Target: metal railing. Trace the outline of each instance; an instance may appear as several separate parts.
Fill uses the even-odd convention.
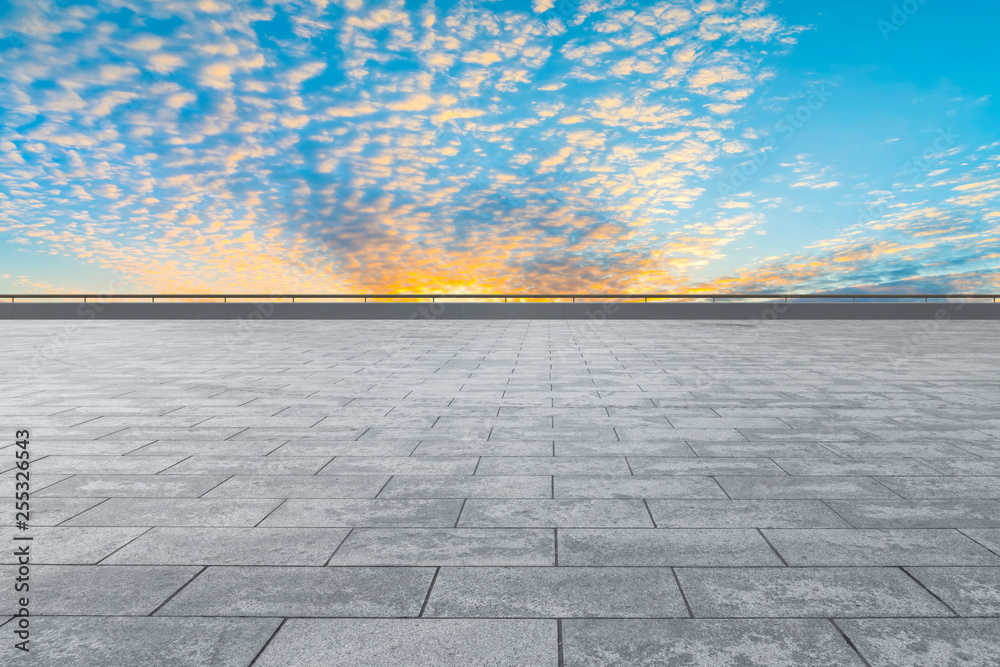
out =
[[[366,303],[370,300],[429,300],[433,303],[440,299],[473,300],[486,300],[503,299],[506,304],[509,299],[526,300],[569,300],[574,303],[578,299],[635,300],[642,299],[646,304],[650,301],[672,300],[737,299],[762,300],[818,299],[859,300],[917,299],[928,303],[930,299],[992,300],[994,304],[1000,294],[773,294],[728,294],[706,293],[676,294],[441,294],[220,294],[113,294],[80,293],[76,294],[0,294],[0,298],[14,303],[18,300],[45,300],[70,301],[82,299],[85,303],[89,300],[148,300],[152,303],[180,299],[206,299],[221,300],[225,303],[231,300],[249,300],[266,301],[289,300],[293,302],[323,299],[352,300],[362,299]]]

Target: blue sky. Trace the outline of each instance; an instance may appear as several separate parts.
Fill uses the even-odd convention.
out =
[[[133,0],[81,3],[66,1],[0,3],[0,291],[370,291],[499,291],[876,290],[950,292],[1000,291],[1000,142],[996,99],[998,50],[993,35],[1000,8],[969,0],[712,2],[456,1],[437,2]]]

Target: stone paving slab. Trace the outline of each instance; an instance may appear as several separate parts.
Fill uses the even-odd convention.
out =
[[[911,500],[862,500],[858,501],[834,500],[826,503],[830,508],[856,528],[1000,528],[1000,502],[993,500]]]
[[[553,565],[555,556],[555,531],[542,529],[391,529],[355,528],[330,560],[330,565]]]
[[[94,474],[90,475],[77,475],[43,489],[37,494],[41,497],[88,497],[157,498],[200,497],[227,480],[226,476],[215,475],[163,475]]]
[[[31,627],[36,637],[45,639],[35,643],[27,656],[17,656],[18,664],[45,667],[56,665],[63,667],[173,667],[180,665],[196,665],[208,667],[247,667],[280,625],[280,619],[208,618],[136,618],[120,617],[40,617],[33,620]]]
[[[691,566],[696,565],[729,566],[744,565],[751,566],[782,565],[781,561],[758,531],[745,529],[563,529],[558,531],[559,564],[570,566],[578,565],[599,566]]]
[[[649,512],[643,500],[600,500],[586,499],[518,500],[469,499],[465,504],[458,526],[471,527],[604,527],[612,528],[654,527]]]
[[[258,456],[211,456],[195,455],[180,459],[174,464],[161,471],[169,475],[210,474],[248,476],[273,475],[312,475],[317,473],[331,462],[332,457],[307,457],[285,458]],[[130,460],[141,460],[140,457],[130,457]]]
[[[93,507],[108,499],[102,498],[36,498],[31,503],[31,524],[37,526],[56,526]]]
[[[732,499],[829,499],[860,498],[898,498],[901,497],[875,479],[868,477],[817,476],[799,477],[788,476],[780,477],[736,477],[716,476],[716,480]]]
[[[390,499],[381,498],[370,500],[312,499],[288,499],[261,522],[260,526],[343,527],[399,527],[422,528],[450,527],[455,525],[466,501],[459,499]]]
[[[903,571],[895,568],[867,568],[861,567],[839,568],[812,567],[804,568],[744,568],[685,568],[677,571],[679,581],[695,617],[774,617],[898,617],[953,616],[952,612]]]
[[[554,667],[558,666],[557,623],[545,620],[410,619],[390,620],[342,619],[326,620],[292,619],[287,622],[255,663],[253,667],[326,667],[330,665],[424,667],[431,665],[443,667],[465,667],[469,665],[524,667]]]
[[[568,620],[563,623],[565,667],[603,667],[609,665],[626,665],[637,667],[701,667],[710,665],[723,667],[827,667],[831,666],[860,667],[865,664],[830,622],[823,620],[784,620],[780,625],[760,620]]]
[[[660,500],[650,499],[647,503],[656,526],[662,528],[848,528],[852,526],[827,504],[820,500]]]
[[[153,457],[130,457],[111,455],[85,455],[81,456],[63,455],[51,455],[34,462],[33,468],[41,473],[82,475],[83,474],[117,474],[124,475],[133,474],[142,475],[147,474],[152,475],[164,471],[181,462],[184,456]],[[198,473],[220,475],[224,473],[216,468],[210,468],[204,471],[192,471]]]
[[[177,528],[155,527],[106,558],[103,562],[112,564],[259,565],[324,565],[349,532],[346,528],[202,527]]]
[[[425,617],[475,617],[506,618],[514,617],[575,618],[597,617],[614,618],[687,617],[688,611],[671,568],[568,567],[564,568],[524,567],[443,567],[439,573],[425,611]]]
[[[837,621],[837,624],[851,640],[872,667],[936,667],[940,665],[969,665],[984,666],[995,665],[1000,654],[1000,619],[866,619]]]
[[[668,498],[701,499],[726,498],[726,494],[715,479],[709,476],[679,476],[555,476],[553,483],[554,497],[559,498],[645,499]]]
[[[1000,557],[954,529],[790,529],[765,529],[763,535],[789,566],[917,566],[940,565],[985,565],[1000,566]]]
[[[949,566],[947,567],[908,567],[907,571],[960,616],[1000,616],[1000,567],[965,567]]]
[[[995,322],[942,322],[931,332],[918,322],[476,321],[261,321],[233,344],[234,322],[125,321],[81,323],[49,357],[35,351],[66,322],[6,322],[0,340],[0,427],[31,430],[32,629],[38,651],[22,664],[116,665],[621,665],[997,665],[1000,606],[1000,363],[995,352],[1000,329]],[[0,441],[0,493],[13,495],[16,481],[12,441]],[[0,620],[10,632],[13,594],[0,600]],[[0,577],[14,572],[13,551],[0,558]]]
[[[85,511],[64,522],[68,526],[256,526],[281,504],[281,499],[227,499],[205,498],[190,499],[184,498],[112,498],[90,509]]]
[[[32,529],[31,562],[37,564],[81,565],[97,563],[146,532],[149,528],[129,527],[59,527],[39,527]],[[10,548],[0,559],[0,564],[15,564],[14,548]],[[13,544],[11,538],[14,534],[13,530],[7,529],[3,533],[9,544]]]
[[[210,567],[157,612],[157,616],[190,616],[209,617],[222,616],[305,617],[415,617],[420,613],[435,572],[434,567],[325,567]]]
[[[380,498],[551,498],[553,485],[551,476],[538,475],[526,476],[394,476],[379,493]]]
[[[199,573],[200,567],[157,566],[135,567],[100,565],[39,565],[31,569],[29,597],[34,603],[31,608],[33,614],[48,616],[55,615],[96,616],[148,616]],[[0,614],[16,613],[15,596],[9,596],[0,603]],[[6,581],[14,581],[17,567],[0,565],[0,572]]]

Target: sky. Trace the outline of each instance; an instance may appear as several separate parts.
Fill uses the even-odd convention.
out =
[[[637,292],[1000,292],[1000,43],[995,38],[1000,4],[969,0],[780,0],[633,2],[614,0],[154,0],[0,0],[0,292],[454,293]]]

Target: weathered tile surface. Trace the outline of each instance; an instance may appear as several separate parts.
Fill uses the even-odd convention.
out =
[[[699,667],[713,665],[732,667],[827,667],[832,666],[861,667],[864,663],[827,620],[785,620],[780,623],[758,620],[689,620],[568,620],[563,623],[565,667],[603,667],[611,665],[626,665],[637,667],[659,667],[665,665],[681,667]]]
[[[985,667],[997,664],[997,657],[1000,653],[1000,619],[874,619],[842,620],[837,623],[872,667],[936,667],[946,665],[973,665]]]
[[[33,620],[31,626],[36,638],[46,638],[34,644],[26,659],[21,664],[43,667],[58,665],[69,667],[175,667],[179,665],[202,665],[216,667],[247,667],[281,623],[280,619],[198,618],[68,617],[40,617]]]
[[[191,527],[177,528],[157,527],[144,534],[107,558],[104,563],[128,564],[253,565],[324,565],[349,532],[344,528],[287,528]]]
[[[426,608],[425,616],[462,617],[591,617],[614,618],[647,617],[688,617],[688,612],[671,570],[667,568],[566,567],[554,568],[532,567],[446,567],[441,570]]]
[[[807,568],[687,568],[678,570],[678,578],[696,617],[883,617],[954,616],[951,612],[904,572],[895,568],[831,568],[811,567]]]
[[[687,566],[700,565],[723,566],[750,565],[756,566],[781,565],[781,562],[757,531],[738,529],[561,529],[559,533],[559,565],[622,566]]]
[[[31,608],[32,614],[45,615],[107,616],[148,616],[199,572],[200,567],[159,566],[131,567],[102,565],[38,565],[31,570],[29,598],[33,603]],[[0,614],[14,612],[15,596],[9,595],[1,604]],[[17,575],[15,566],[0,566],[0,570],[7,581],[13,581]]]
[[[477,664],[528,667],[556,667],[558,660],[556,621],[543,620],[411,619],[377,620],[373,619],[295,619],[288,621],[256,662],[254,667],[326,667],[330,665],[352,665],[358,667],[379,667],[391,665],[402,667],[464,667]]]
[[[176,616],[361,617],[415,617],[420,611],[434,573],[434,568],[404,567],[374,568],[352,567],[337,568],[291,567],[211,567],[158,611],[157,616]]]
[[[1000,648],[1000,361],[994,351],[1000,332],[993,322],[944,322],[929,335],[915,322],[488,321],[262,321],[235,347],[232,321],[94,321],[75,328],[72,343],[34,365],[34,346],[65,323],[4,321],[0,348],[0,426],[32,429],[31,531],[32,585],[32,626],[39,648],[24,664],[113,667],[130,665],[365,665],[707,665],[727,667],[842,665],[993,665]],[[0,442],[0,495],[12,497],[15,481],[11,444]],[[0,564],[5,580],[17,560],[8,549]],[[902,351],[906,340],[919,340],[916,353]],[[18,366],[33,367],[32,377],[19,379]],[[0,622],[14,612],[8,595]]]
[[[330,565],[552,565],[554,560],[554,531],[544,529],[390,529],[360,528],[352,531],[330,561]]]
[[[953,529],[766,529],[762,533],[790,566],[899,566],[944,565],[985,565],[1000,566],[1000,557]]]

